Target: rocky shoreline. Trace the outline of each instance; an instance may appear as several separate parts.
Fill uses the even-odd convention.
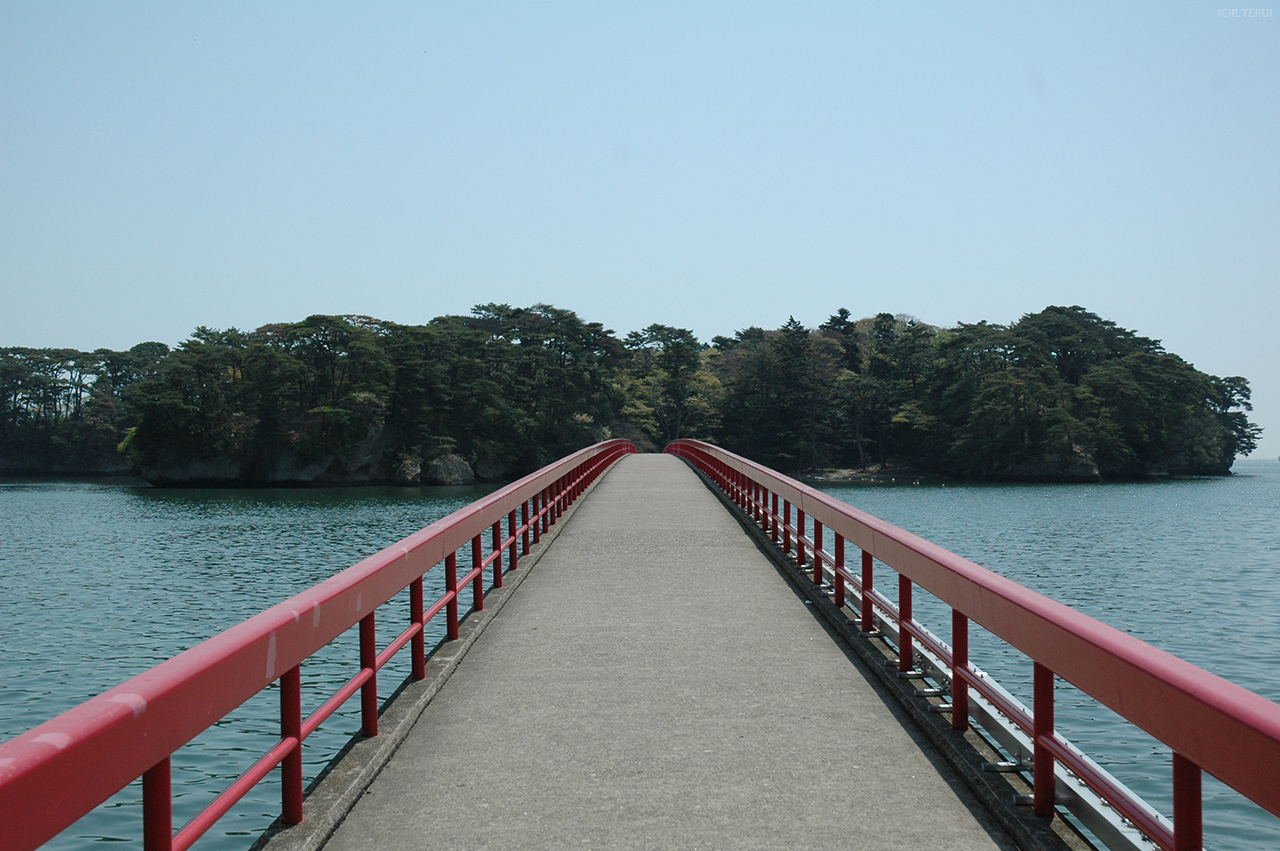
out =
[[[171,460],[140,467],[122,454],[73,462],[0,456],[0,477],[62,477],[85,478],[136,477],[156,487],[226,488],[281,487],[350,487],[376,485],[405,486],[454,486],[510,480],[514,473],[504,466],[447,452],[426,460],[415,454],[404,454],[394,459],[379,457],[371,443],[359,452],[341,456],[331,455],[305,460],[284,452],[270,458],[249,460],[228,456],[200,459]],[[902,467],[828,468],[797,474],[798,479],[816,485],[864,484],[885,485],[934,485],[982,483],[1094,483],[1119,480],[1102,478],[1094,464],[1078,464],[1073,467],[1046,464],[1010,470],[984,478],[962,479]],[[1126,480],[1141,481],[1177,476],[1228,476],[1232,471],[1187,469],[1150,474]]]

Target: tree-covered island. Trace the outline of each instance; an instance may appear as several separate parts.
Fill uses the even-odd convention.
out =
[[[423,325],[403,325],[361,316],[317,316],[249,331],[200,329],[175,349],[149,341],[126,351],[0,348],[0,474],[137,473],[161,485],[412,484],[511,479],[585,445],[614,435],[654,450],[677,436],[707,439],[785,472],[804,474],[825,468],[906,470],[963,479],[1079,481],[1170,475],[1221,475],[1255,447],[1261,429],[1248,421],[1250,390],[1245,378],[1206,375],[1159,344],[1078,307],[1050,307],[1007,326],[982,322],[941,329],[888,313],[857,320],[843,308],[812,330],[791,319],[775,331],[752,327],[703,344],[688,330],[656,324],[622,337],[563,308],[486,304],[466,316],[441,316]]]

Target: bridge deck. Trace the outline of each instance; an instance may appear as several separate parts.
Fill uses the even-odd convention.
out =
[[[729,848],[1014,848],[957,780],[938,767],[886,702],[711,493],[682,462],[671,456],[627,456],[605,476],[425,711],[410,736],[330,839],[329,849],[636,847]]]

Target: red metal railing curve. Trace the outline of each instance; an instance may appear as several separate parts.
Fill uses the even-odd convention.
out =
[[[665,448],[703,471],[788,552],[804,567],[807,553],[817,581],[825,564],[833,568],[836,604],[844,605],[844,588],[851,585],[861,596],[861,628],[870,631],[872,605],[890,613],[900,624],[899,669],[912,667],[912,640],[924,643],[952,669],[953,725],[966,729],[968,690],[975,690],[994,703],[1031,736],[1034,746],[1034,806],[1038,815],[1052,814],[1055,759],[1071,769],[1164,849],[1201,848],[1201,770],[1206,771],[1276,815],[1280,815],[1280,706],[1254,693],[821,492],[717,446],[697,441],[677,440]],[[1055,674],[1171,748],[1173,755],[1173,832],[1130,801],[1070,748],[1053,728],[1053,683]],[[1012,705],[976,674],[968,659],[968,623],[971,619],[1030,658],[1034,665],[1034,714]],[[911,617],[911,586],[921,586],[952,608],[952,646],[941,645]],[[872,586],[872,560],[884,562],[899,574],[899,599],[897,607]],[[843,562],[846,540],[862,549],[860,570],[851,572]],[[833,534],[833,553],[823,550],[823,529]]]
[[[0,823],[5,851],[34,849],[141,775],[143,779],[143,832],[146,851],[184,851],[274,766],[283,766],[282,816],[287,823],[301,822],[303,803],[301,742],[348,698],[361,691],[363,734],[377,735],[377,671],[401,648],[412,643],[412,679],[425,677],[424,624],[444,610],[449,640],[458,638],[458,593],[471,583],[475,611],[483,608],[484,572],[492,566],[494,586],[501,587],[505,552],[509,571],[518,568],[518,561],[586,487],[618,458],[637,450],[628,440],[610,440],[572,454],[436,522],[309,589],[0,745]],[[173,834],[169,774],[171,753],[277,680],[281,683],[281,740],[182,830]],[[360,671],[306,719],[301,717],[300,664],[357,623],[360,636]],[[411,625],[380,652],[375,644],[374,611],[406,587],[410,588]],[[422,577],[429,569],[444,563],[446,593],[424,609]],[[471,567],[463,577],[456,576],[456,552],[470,543]],[[492,550],[485,556],[481,536],[490,531]]]

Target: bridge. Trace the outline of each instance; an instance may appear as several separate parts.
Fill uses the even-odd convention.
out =
[[[255,784],[280,768],[282,816],[261,844],[271,851],[316,848],[651,846],[721,847],[1201,848],[1201,774],[1206,770],[1274,814],[1280,814],[1280,706],[780,474],[706,443],[676,441],[663,456],[639,455],[625,441],[608,441],[547,466],[323,582],[0,746],[0,848],[34,849],[141,775],[146,849],[189,848]],[[171,821],[170,756],[253,695],[278,683],[282,732],[277,744],[177,833]],[[1060,677],[1170,748],[1174,794],[1171,820],[1131,792],[1053,728],[1054,685]],[[300,696],[301,664],[348,628],[360,632],[360,672],[304,718]],[[969,624],[978,624],[1026,656],[1034,675],[1034,705],[1024,707],[969,658]],[[359,694],[362,734],[308,791],[303,785],[304,741],[334,710]],[[384,648],[377,647],[375,621],[384,602],[410,588],[409,626]],[[412,657],[410,679],[386,705],[378,705],[377,671],[402,650]],[[950,608],[949,641],[913,615],[914,590],[923,588]],[[423,575],[443,571],[444,594],[426,602]],[[425,626],[443,618],[446,639],[428,654]]]

